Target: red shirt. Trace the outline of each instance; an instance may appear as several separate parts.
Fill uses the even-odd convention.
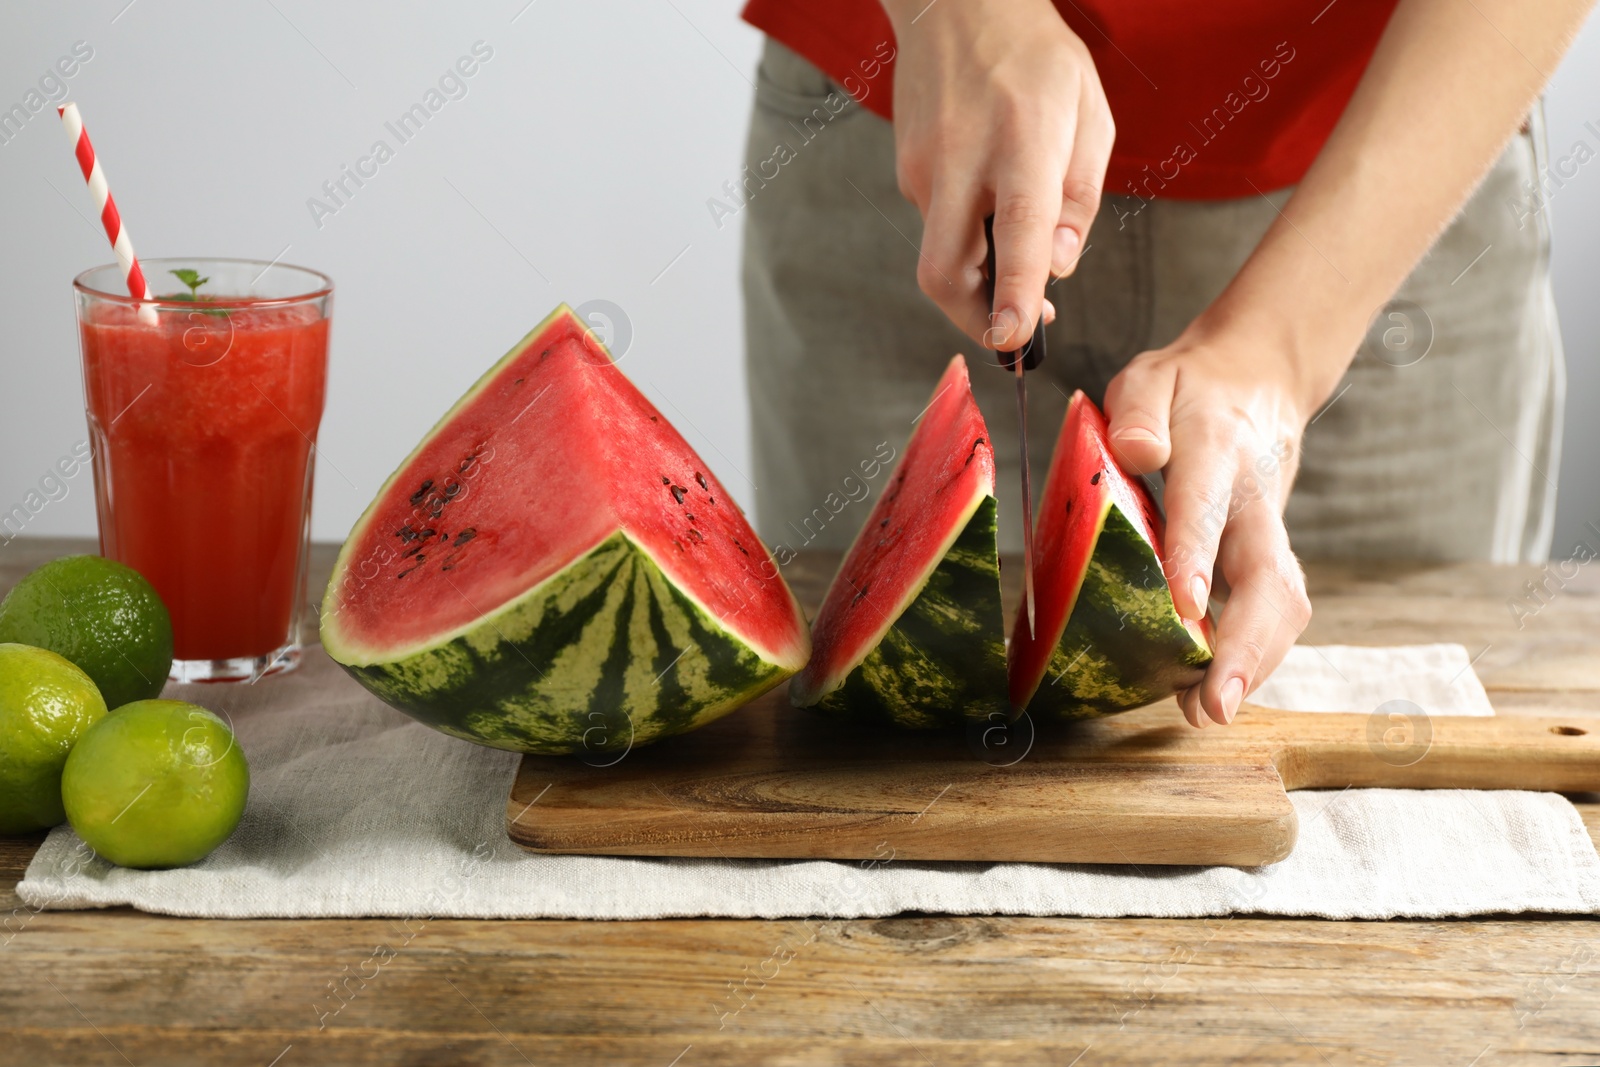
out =
[[[1242,198],[1301,180],[1346,106],[1398,0],[1081,0],[1055,0],[1063,18],[1091,51],[1118,130],[1105,185],[1106,193],[1198,199]],[[896,45],[889,21],[877,0],[748,0],[743,18],[806,57],[866,107],[892,119],[892,63]]]

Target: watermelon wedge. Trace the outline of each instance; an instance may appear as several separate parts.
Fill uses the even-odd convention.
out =
[[[1047,718],[1090,718],[1144,706],[1197,682],[1212,657],[1209,622],[1191,623],[1178,616],[1162,566],[1163,521],[1143,481],[1126,477],[1111,453],[1105,417],[1081,390],[1072,396],[1053,455],[1036,526],[1036,630],[1030,639],[1025,617],[1019,612],[1012,634],[1008,689],[1013,706]]]
[[[903,728],[930,729],[968,722],[1005,722],[1011,717],[1005,699],[1005,653],[996,538],[995,467],[988,432],[971,392],[965,361],[958,355],[948,365],[895,471],[844,560],[813,626],[814,655],[790,684],[791,703],[843,717],[886,721]]]
[[[774,687],[805,664],[810,650],[804,618],[776,565],[724,488],[681,436],[618,370],[600,342],[564,304],[497,362],[437,424],[389,479],[353,529],[337,561],[323,604],[320,636],[329,655],[379,698],[445,733],[489,746],[533,753],[616,751],[702,726]]]

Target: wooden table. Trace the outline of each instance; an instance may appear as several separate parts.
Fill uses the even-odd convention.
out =
[[[0,842],[0,1064],[497,1064],[601,1063],[630,1065],[859,1064],[1420,1064],[1432,1067],[1600,1063],[1600,927],[1586,918],[1507,917],[1470,921],[1333,922],[1239,917],[1197,920],[902,917],[843,921],[528,921],[398,920],[184,920],[126,911],[36,913],[18,901],[13,889],[42,837]],[[1500,712],[1600,716],[1600,568],[1582,568],[1520,622],[1513,610],[1542,569],[1364,564],[1310,567],[1315,616],[1307,642],[1384,644],[1447,640],[1466,644]],[[47,558],[91,548],[80,542],[20,539],[0,548],[0,588]],[[363,970],[377,943],[406,945],[336,1016],[319,1020],[331,983]],[[787,570],[803,602],[816,603],[833,561],[800,559]],[[1592,834],[1600,830],[1600,796],[1577,798]],[[331,559],[320,550],[314,588]]]

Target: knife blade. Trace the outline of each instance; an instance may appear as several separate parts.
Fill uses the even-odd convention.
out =
[[[1045,322],[1042,307],[1033,335],[1025,346],[1012,352],[995,351],[1001,366],[1014,369],[1016,381],[1023,522],[1025,612],[1031,640],[1035,635],[1035,621],[1033,515],[1027,428],[1027,400],[1025,371],[1039,367],[1046,354]],[[994,216],[990,214],[984,221],[986,244],[986,290],[992,317],[994,310],[996,259],[993,231]]]

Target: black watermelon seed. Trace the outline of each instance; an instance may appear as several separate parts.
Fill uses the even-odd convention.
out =
[[[696,541],[703,541],[704,539],[702,534],[698,530],[692,529],[689,532],[689,536]]]
[[[458,547],[473,539],[476,534],[475,527],[470,527],[458,533],[453,544]]]
[[[681,505],[685,499],[687,490],[683,487],[675,485],[671,485],[670,491],[676,502]]]
[[[1092,485],[1098,485],[1100,481],[1102,472],[1097,471],[1090,479]]]
[[[427,479],[422,482],[418,491],[413,494],[410,498],[410,502],[414,507],[420,505],[427,496],[434,483],[433,479]]]
[[[705,490],[708,490],[708,484],[704,476],[701,472],[695,471],[695,478],[700,487]]]

